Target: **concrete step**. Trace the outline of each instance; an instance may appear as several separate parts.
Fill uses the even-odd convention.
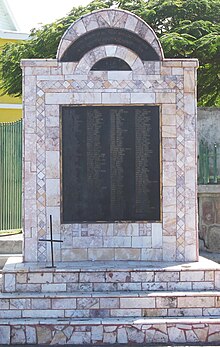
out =
[[[3,270],[4,283],[3,290],[5,292],[69,292],[81,291],[85,292],[128,291],[181,291],[216,290],[220,289],[220,265],[209,260],[201,258],[199,262],[183,264],[171,263],[157,263],[120,261],[108,262],[86,262],[56,263],[56,268],[50,268],[44,263],[18,263],[23,260],[20,256],[16,258],[10,257]]]
[[[92,344],[96,345],[117,344],[142,344],[150,346],[153,344],[173,344],[174,343],[188,345],[198,343],[219,345],[220,341],[220,316],[212,319],[201,317],[194,318],[190,317],[182,318],[149,318],[131,317],[129,318],[103,318],[81,319],[54,319],[48,318],[40,319],[0,319],[0,343],[9,345],[14,344],[45,344],[49,345],[62,344],[74,344],[79,345]]]
[[[10,254],[12,253],[8,254],[1,254],[0,252],[0,269],[4,269],[3,268],[8,260],[8,258],[18,256],[22,256],[22,254]]]
[[[11,235],[5,236],[0,236],[0,254],[20,254],[22,253],[22,249],[23,237],[22,233],[20,234]]]
[[[121,292],[104,292],[78,293],[80,292],[71,293],[0,293],[0,318],[36,318],[40,319],[47,318],[65,319],[70,318],[109,318],[128,317],[132,316],[141,317],[214,317],[220,315],[220,291],[198,292],[193,291],[189,292],[127,292],[123,291]]]

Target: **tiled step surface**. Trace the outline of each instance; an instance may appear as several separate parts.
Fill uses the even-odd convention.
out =
[[[137,317],[191,317],[196,316],[211,317],[220,316],[220,292],[214,292],[117,292],[105,293],[101,292],[85,293],[65,293],[61,294],[53,293],[34,293],[10,294],[2,293],[0,296],[0,318],[95,318],[99,317],[103,318],[136,316]]]
[[[185,345],[187,343],[214,343],[215,345],[220,342],[220,316],[213,319],[201,318],[163,318],[139,318],[132,317],[128,318],[107,318],[101,319],[97,318],[89,319],[43,319],[0,319],[0,344],[74,344],[78,345],[95,344],[101,345],[108,344],[121,344],[138,343],[152,346],[153,343],[181,343]]]
[[[88,262],[58,263],[56,269],[47,268],[46,264],[32,263],[17,263],[19,258],[10,258],[3,270],[3,292],[66,292],[85,291],[89,292],[124,291],[174,291],[207,290],[216,290],[220,289],[220,265],[208,260],[201,259],[198,263],[185,264],[161,263],[131,262]]]

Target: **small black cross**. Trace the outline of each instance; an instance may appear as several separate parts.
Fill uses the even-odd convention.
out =
[[[51,260],[52,264],[51,268],[55,268],[54,261],[54,256],[53,243],[56,242],[64,242],[61,240],[54,240],[53,237],[52,222],[52,215],[50,215],[50,239],[39,239],[39,241],[43,241],[50,242],[51,244]]]

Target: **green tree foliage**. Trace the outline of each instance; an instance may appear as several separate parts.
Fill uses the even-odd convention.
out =
[[[5,45],[0,55],[0,76],[4,93],[17,96],[21,95],[21,79],[20,60],[26,58],[55,58],[58,45],[62,35],[69,26],[78,18],[92,11],[105,8],[116,7],[133,12],[147,22],[154,30],[159,37],[164,50],[165,57],[169,58],[198,58],[200,62],[200,66],[198,76],[198,89],[199,105],[208,106],[220,106],[220,70],[219,66],[220,54],[219,44],[220,38],[220,26],[219,22],[220,14],[220,0],[123,0],[119,1],[115,0],[93,0],[89,5],[73,8],[67,16],[51,24],[45,25],[37,30],[33,29],[30,40],[25,42],[16,44],[12,43]]]

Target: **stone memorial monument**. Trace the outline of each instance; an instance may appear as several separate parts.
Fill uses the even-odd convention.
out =
[[[219,341],[220,321],[218,317],[220,268],[218,264],[199,258],[197,222],[196,111],[196,71],[198,64],[197,59],[165,59],[160,43],[153,30],[138,17],[128,12],[112,9],[105,9],[84,16],[71,25],[60,41],[56,59],[22,60],[24,120],[23,187],[24,251],[23,261],[18,263],[12,257],[3,270],[3,291],[6,323],[0,321],[0,343],[69,343],[78,344],[133,343]],[[46,240],[49,234],[49,215],[53,219],[53,238],[62,241],[54,243],[55,267],[50,268],[51,253],[50,244]]]

